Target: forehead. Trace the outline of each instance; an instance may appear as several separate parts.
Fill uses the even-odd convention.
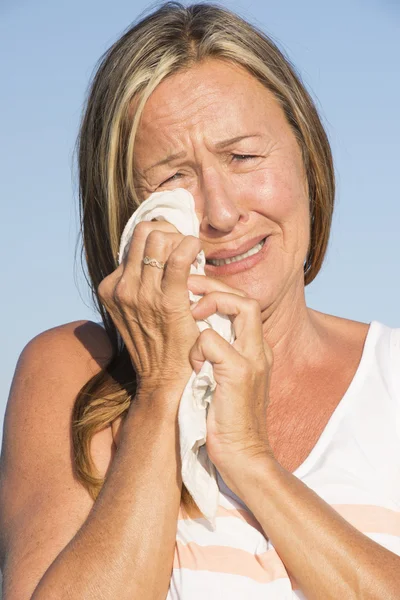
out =
[[[212,132],[221,139],[231,134],[236,134],[241,125],[280,124],[283,115],[280,105],[272,93],[242,66],[222,60],[210,59],[188,69],[169,76],[159,84],[150,96],[144,107],[136,137],[137,142],[147,142],[155,136],[181,134],[185,131],[201,128],[205,136]]]

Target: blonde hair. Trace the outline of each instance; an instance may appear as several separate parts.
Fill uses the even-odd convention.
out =
[[[95,501],[104,482],[98,475],[90,455],[90,441],[96,432],[103,429],[120,416],[125,417],[136,390],[136,375],[126,348],[113,322],[100,301],[97,292],[100,282],[116,268],[120,237],[125,224],[140,202],[135,192],[134,143],[140,117],[147,100],[159,83],[169,76],[210,58],[229,61],[243,67],[275,95],[301,148],[308,183],[310,206],[310,243],[304,267],[304,281],[307,286],[319,272],[327,249],[334,203],[335,187],[334,170],[329,142],[313,101],[291,63],[266,34],[230,10],[211,3],[192,4],[186,7],[178,2],[166,2],[128,29],[101,57],[89,89],[77,142],[79,174],[80,215],[83,246],[93,301],[101,315],[113,349],[110,363],[80,390],[75,402],[72,425],[74,460],[77,476]],[[187,489],[182,490],[182,505],[188,508],[194,504]]]

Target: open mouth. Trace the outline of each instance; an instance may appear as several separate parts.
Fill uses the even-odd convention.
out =
[[[248,257],[258,253],[262,248],[268,236],[267,236],[252,248],[246,252],[230,258],[222,259],[207,259],[206,264],[217,266],[228,264],[235,262],[238,262]]]

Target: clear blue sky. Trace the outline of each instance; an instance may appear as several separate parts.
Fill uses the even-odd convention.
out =
[[[0,193],[3,210],[0,241],[2,261],[2,343],[0,351],[0,423],[1,427],[10,384],[18,357],[25,344],[38,333],[54,326],[79,319],[100,320],[91,308],[87,288],[74,254],[78,231],[76,180],[72,170],[72,156],[85,91],[95,63],[100,56],[122,32],[150,4],[140,1],[71,0],[67,2],[15,0],[2,0],[0,6],[0,59],[1,81],[0,108]],[[317,310],[365,322],[377,320],[391,326],[400,326],[400,189],[399,182],[400,160],[400,5],[397,0],[338,0],[331,2],[316,0],[259,0],[251,2],[220,2],[264,29],[291,58],[316,102],[331,141],[337,174],[337,202],[329,250],[323,270],[307,291],[308,304]]]

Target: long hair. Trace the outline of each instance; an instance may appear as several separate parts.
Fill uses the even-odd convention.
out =
[[[90,443],[94,434],[107,426],[120,416],[125,416],[135,395],[137,379],[128,352],[115,325],[99,299],[97,291],[101,281],[117,268],[120,237],[125,224],[140,202],[135,192],[134,145],[137,128],[145,103],[158,84],[169,76],[210,58],[228,61],[242,66],[269,90],[279,102],[301,149],[308,182],[310,209],[310,242],[304,268],[304,281],[307,286],[319,272],[327,249],[334,203],[335,187],[334,171],[330,145],[315,105],[291,62],[265,33],[228,9],[211,3],[202,3],[185,6],[178,2],[167,2],[130,27],[105,53],[100,59],[89,87],[77,142],[81,231],[89,284],[93,301],[101,316],[113,349],[111,361],[103,370],[87,382],[77,395],[73,412],[72,431],[75,469],[78,477],[95,501],[104,482],[96,471],[90,455]],[[182,504],[186,509],[196,506],[183,485]]]

